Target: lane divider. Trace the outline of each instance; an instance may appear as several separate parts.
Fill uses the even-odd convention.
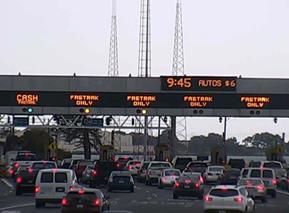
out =
[[[289,193],[288,192],[280,191],[282,190],[277,190],[278,193],[289,196]]]
[[[5,180],[7,179],[1,178],[1,180],[4,184],[10,188],[13,188],[13,186],[10,182],[9,184],[9,181]]]
[[[19,205],[4,207],[5,208],[0,208],[0,211],[3,211],[12,209],[16,209],[25,207],[34,206],[35,205],[34,201],[33,203],[28,203]]]

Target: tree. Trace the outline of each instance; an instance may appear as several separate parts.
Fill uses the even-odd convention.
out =
[[[264,133],[257,133],[252,136],[250,136],[244,139],[243,141],[244,143],[253,147],[258,148],[263,150],[270,147],[273,147],[281,143],[282,143],[282,137],[281,139],[280,135],[274,135],[270,133],[266,132]]]

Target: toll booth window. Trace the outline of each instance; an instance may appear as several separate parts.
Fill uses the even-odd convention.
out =
[[[251,177],[253,177],[260,178],[261,176],[261,170],[257,169],[258,170],[252,170],[251,173]]]
[[[67,183],[67,174],[62,172],[58,172],[60,173],[56,173],[55,176],[55,182],[58,183]]]
[[[52,183],[53,181],[53,173],[49,172],[44,172],[43,174],[42,172],[41,179],[41,183]]]

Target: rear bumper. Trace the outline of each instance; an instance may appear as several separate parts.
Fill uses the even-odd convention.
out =
[[[86,208],[77,208],[71,207],[73,208],[66,207],[62,207],[61,210],[62,213],[100,213],[101,211],[100,207]]]
[[[134,188],[134,185],[132,184],[120,184],[108,183],[108,188],[111,190],[130,190]]]
[[[35,198],[35,201],[39,201],[44,203],[48,203],[59,204],[61,203],[62,198]]]
[[[204,194],[204,191],[203,190],[191,189],[174,189],[173,193],[176,195],[181,196],[199,196]]]
[[[227,210],[238,211],[245,212],[246,207],[244,206],[239,206],[233,205],[235,206],[218,205],[208,204],[204,204],[204,210],[211,210],[215,211],[222,210]]]
[[[214,182],[219,180],[219,176],[206,176],[205,179],[207,182]]]

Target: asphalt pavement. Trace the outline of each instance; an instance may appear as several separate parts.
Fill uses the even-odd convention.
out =
[[[180,198],[176,200],[173,199],[171,189],[159,189],[155,186],[147,186],[138,182],[135,187],[135,193],[125,192],[117,192],[107,193],[104,187],[102,191],[110,196],[111,210],[128,210],[134,213],[193,213],[203,213],[203,202],[195,198]],[[24,213],[60,213],[60,205],[49,205],[45,208],[39,209],[35,209],[34,204],[34,198],[32,194],[28,194],[21,196],[15,196],[14,193],[9,192],[5,197],[0,196],[0,213],[7,213],[11,212]],[[277,195],[277,199],[268,198],[268,202],[264,204],[257,202],[255,213],[289,213],[289,196],[284,194],[278,193]]]

